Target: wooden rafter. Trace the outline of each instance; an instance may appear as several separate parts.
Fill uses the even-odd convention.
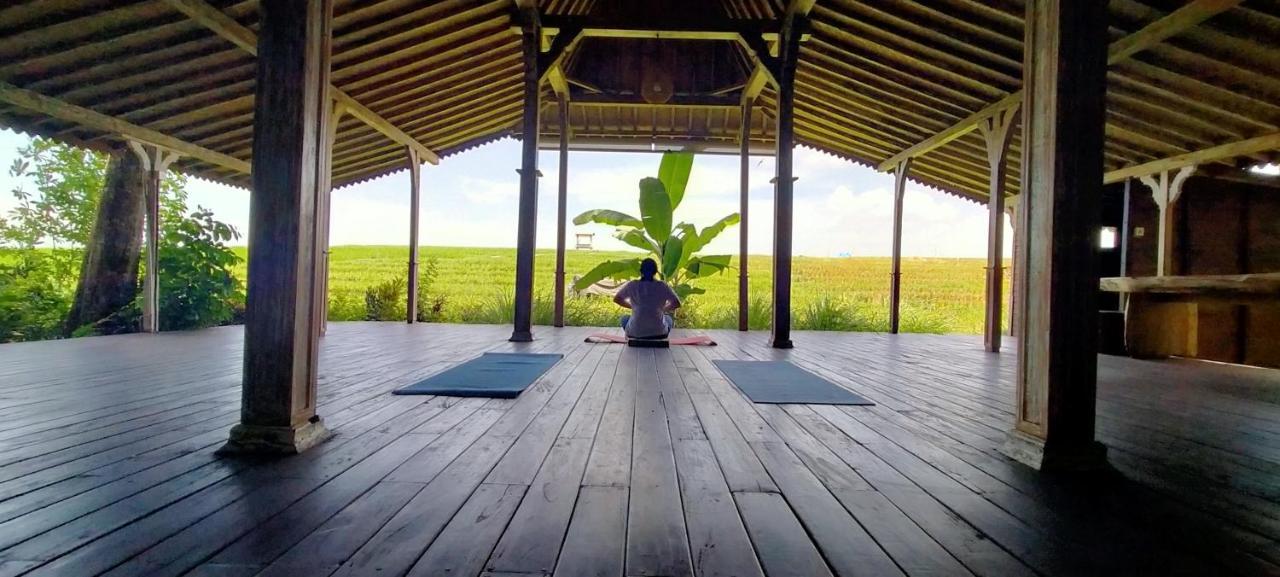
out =
[[[1271,134],[1229,143],[1136,165],[1126,167],[1105,173],[1104,183],[1120,182],[1128,178],[1135,178],[1175,169],[1261,152],[1280,150],[1280,133]]]
[[[1141,29],[1112,43],[1108,51],[1108,64],[1113,65],[1128,58],[1241,3],[1244,0],[1193,0],[1182,7]],[[976,129],[979,121],[1021,102],[1023,90],[1018,90],[985,107],[938,133],[889,157],[878,165],[877,169],[883,172],[892,170],[905,158],[918,156],[938,148]]]
[[[250,163],[228,155],[196,145],[160,132],[124,121],[120,119],[78,106],[0,81],[0,100],[24,109],[96,130],[116,134],[172,150],[192,158],[244,174],[250,174]]]
[[[198,23],[252,55],[257,56],[257,34],[240,24],[222,11],[202,0],[164,0],[169,5]],[[366,107],[337,87],[331,87],[331,94],[334,100],[344,104],[352,116],[360,120],[392,140],[416,150],[421,159],[436,165],[440,159],[437,154],[381,116]]]

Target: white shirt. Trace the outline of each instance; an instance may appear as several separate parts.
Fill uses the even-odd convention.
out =
[[[680,305],[678,297],[666,283],[658,280],[648,281],[637,280],[628,282],[618,293],[618,297],[627,300],[631,306],[632,314],[626,328],[627,336],[634,338],[647,338],[664,336],[668,332],[663,318],[669,307]]]

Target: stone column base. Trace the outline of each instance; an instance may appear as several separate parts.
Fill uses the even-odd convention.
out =
[[[1106,447],[1095,440],[1083,445],[1051,445],[1047,448],[1043,440],[1019,431],[1015,430],[1010,432],[1005,444],[999,449],[1001,453],[1017,461],[1043,472],[1054,473],[1088,473],[1112,471],[1106,460]]]
[[[291,455],[301,453],[329,438],[331,434],[317,415],[310,421],[299,427],[276,427],[248,425],[241,423],[231,428],[229,441],[216,452],[220,455]]]

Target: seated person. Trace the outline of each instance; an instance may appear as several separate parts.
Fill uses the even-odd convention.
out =
[[[622,325],[628,338],[637,339],[665,339],[673,328],[673,318],[670,313],[681,306],[680,300],[671,288],[664,282],[655,279],[658,269],[655,260],[646,258],[641,264],[639,280],[630,281],[619,290],[613,299],[615,303],[632,311],[631,315],[624,315],[621,320]]]

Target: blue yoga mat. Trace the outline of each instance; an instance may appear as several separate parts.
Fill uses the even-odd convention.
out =
[[[715,364],[726,377],[755,403],[780,404],[874,405],[874,403],[831,382],[785,361],[761,361],[713,360]]]
[[[415,384],[396,390],[393,394],[404,395],[439,395],[473,397],[513,398],[517,396],[564,356],[559,354],[486,353],[481,356],[425,379]]]

